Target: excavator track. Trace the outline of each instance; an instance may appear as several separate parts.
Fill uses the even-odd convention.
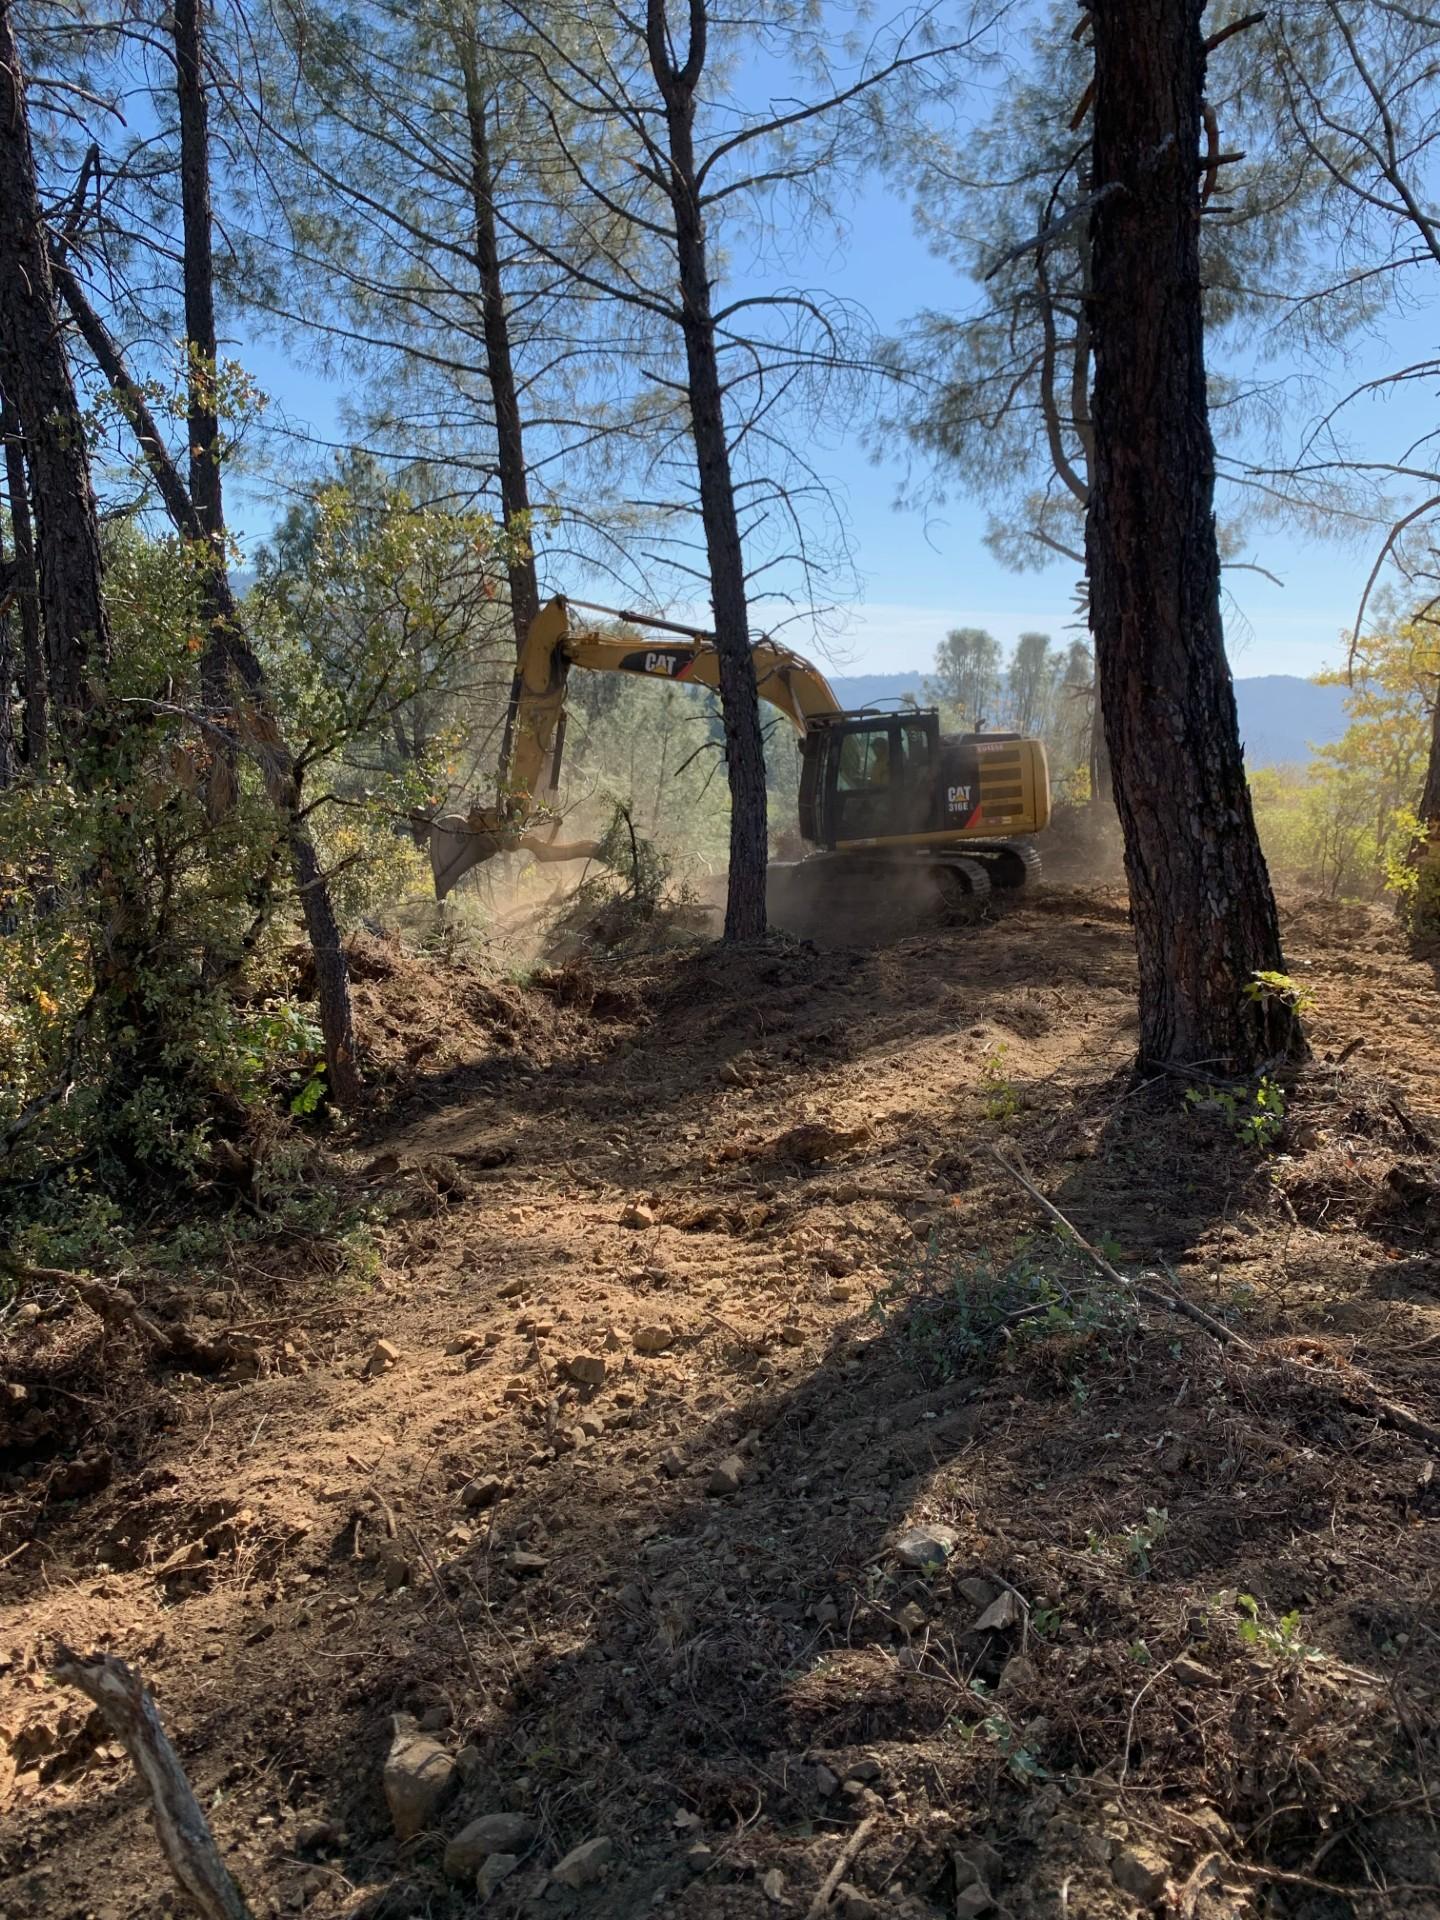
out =
[[[797,862],[772,864],[767,879],[767,905],[772,923],[801,937],[842,944],[898,935],[973,919],[997,890],[1013,890],[1039,878],[1039,855],[1027,841],[970,844],[921,852],[821,853]]]
[[[985,864],[993,890],[1012,891],[1040,885],[1043,875],[1043,866],[1040,852],[1033,842],[1025,839],[975,843],[964,848],[968,857]]]

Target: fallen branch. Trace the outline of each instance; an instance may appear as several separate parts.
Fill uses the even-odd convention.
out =
[[[127,1288],[119,1285],[106,1285],[87,1276],[62,1269],[16,1267],[16,1278],[34,1284],[65,1285],[110,1328],[132,1330],[161,1361],[203,1372],[215,1372],[240,1362],[259,1366],[260,1345],[252,1336],[226,1331],[215,1341],[198,1334],[186,1321],[168,1329],[154,1319]]]
[[[1182,1297],[1125,1277],[1086,1240],[1070,1220],[1021,1172],[992,1145],[990,1152],[999,1165],[1071,1237],[1079,1248],[1110,1281],[1140,1301],[1188,1319],[1219,1341],[1252,1361],[1271,1360],[1233,1330]],[[1358,1372],[1352,1380],[1346,1378],[1334,1383],[1337,1397],[1349,1407],[1440,1452],[1440,1430],[1396,1403],[1384,1399]],[[1273,1362],[1293,1382],[1313,1389],[1318,1382],[1315,1370],[1301,1367],[1285,1355],[1276,1355]]]
[[[1114,1284],[1140,1300],[1191,1320],[1223,1344],[1233,1345],[1250,1358],[1257,1357],[1255,1349],[1232,1329],[1189,1301],[1123,1275],[1082,1236],[1070,1220],[1019,1170],[992,1146],[991,1153],[1003,1170],[1024,1189],[1037,1204],[1058,1223],[1099,1270]]]
[[[84,1693],[99,1711],[111,1735],[123,1743],[151,1799],[156,1831],[173,1875],[206,1920],[251,1920],[250,1910],[224,1864],[200,1806],[140,1676],[122,1660],[100,1653],[81,1659],[62,1646],[53,1669],[54,1679]]]
[[[832,1896],[875,1825],[877,1815],[869,1814],[854,1830],[821,1886],[806,1913],[806,1920],[819,1920],[824,1913]]]

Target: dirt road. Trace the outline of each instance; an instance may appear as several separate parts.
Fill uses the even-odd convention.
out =
[[[848,1846],[827,1912],[872,1915],[1383,1915],[1439,1911],[1440,1498],[1433,1452],[1374,1416],[1380,1398],[1434,1420],[1440,1367],[1440,1176],[1435,974],[1377,913],[1311,908],[1287,925],[1317,1057],[1286,1092],[1275,1139],[1238,1138],[1255,1113],[1169,1079],[1131,1080],[1133,960],[1120,898],[1055,890],[981,925],[865,950],[692,951],[499,986],[374,943],[365,953],[364,1027],[392,1082],[387,1118],[347,1155],[356,1196],[386,1203],[375,1272],[331,1247],[234,1258],[171,1296],[254,1339],[253,1378],[161,1370],[71,1302],[4,1336],[10,1404],[0,1487],[0,1914],[7,1920],[127,1920],[176,1910],[127,1762],[44,1673],[56,1644],[112,1647],[141,1666],[256,1914],[471,1914],[479,1855],[446,1845],[478,1815],[518,1814],[487,1914],[805,1916]],[[998,1167],[992,1145],[1018,1161],[1125,1274],[1176,1288],[1244,1335],[1252,1356],[1101,1282]],[[455,1762],[445,1798],[413,1840],[396,1841],[381,1785],[394,1714],[411,1714]]]

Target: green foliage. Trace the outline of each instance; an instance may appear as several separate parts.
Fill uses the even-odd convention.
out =
[[[31,1259],[58,1265],[111,1253],[139,1181],[153,1200],[212,1187],[216,1133],[241,1137],[258,1125],[268,1152],[282,1152],[284,1115],[310,1120],[324,1108],[325,1080],[313,1011],[298,1002],[283,955],[299,916],[280,819],[243,744],[230,759],[222,736],[201,720],[200,665],[205,646],[199,573],[190,551],[118,521],[107,528],[106,584],[114,644],[101,713],[65,775],[23,779],[0,794],[0,897],[9,929],[0,940],[0,1137],[10,1136],[3,1200],[6,1236]],[[364,862],[345,844],[347,836],[401,846],[390,823],[336,810],[342,825],[321,848],[350,884],[349,911],[365,909]],[[274,1225],[296,1202],[286,1174],[262,1169],[259,1154],[251,1220]]]
[[[1006,1065],[1008,1043],[1001,1041],[987,1051],[980,1065],[979,1077],[984,1096],[984,1108],[987,1119],[1003,1128],[1018,1115],[1020,1108],[1019,1090],[1009,1076]]]
[[[1267,1152],[1278,1146],[1283,1137],[1287,1107],[1283,1089],[1268,1076],[1263,1076],[1252,1090],[1218,1087],[1188,1088],[1184,1095],[1186,1107],[1193,1113],[1219,1117],[1227,1123],[1240,1143],[1258,1152]]]
[[[1346,685],[1347,731],[1338,742],[1316,751],[1305,769],[1256,769],[1250,782],[1257,823],[1268,862],[1278,874],[1327,899],[1376,899],[1387,891],[1396,896],[1404,913],[1421,883],[1410,858],[1418,824],[1414,809],[1425,778],[1436,676],[1440,663],[1432,625],[1420,617],[1393,620],[1368,636],[1356,652],[1354,671],[1329,671],[1318,676],[1322,684]]]
[[[1307,1011],[1314,1005],[1314,995],[1310,989],[1287,974],[1276,970],[1256,970],[1242,990],[1243,997],[1253,1003],[1278,1004],[1294,1014]]]
[[[1118,1562],[1132,1577],[1143,1578],[1150,1573],[1153,1553],[1166,1539],[1169,1527],[1168,1509],[1148,1506],[1142,1521],[1119,1533],[1103,1535],[1094,1529],[1087,1530],[1086,1541],[1087,1551],[1097,1556]]]
[[[1236,1630],[1242,1644],[1264,1652],[1283,1664],[1301,1664],[1317,1662],[1324,1658],[1323,1651],[1305,1643],[1302,1634],[1302,1617],[1298,1609],[1293,1609],[1276,1619],[1268,1618],[1257,1598],[1247,1593],[1235,1595],[1235,1606],[1242,1617]]]
[[[919,1265],[902,1268],[875,1301],[871,1311],[887,1322],[922,1376],[945,1381],[973,1369],[1008,1363],[1053,1341],[1091,1349],[1100,1361],[1136,1327],[1134,1303],[1124,1290],[1093,1280],[1071,1244],[1048,1234],[1026,1244],[1012,1261],[997,1267],[985,1256],[945,1258],[933,1236]]]

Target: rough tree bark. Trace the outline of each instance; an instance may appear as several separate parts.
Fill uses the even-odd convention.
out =
[[[23,763],[34,775],[44,770],[48,757],[48,698],[35,565],[34,542],[25,459],[18,412],[7,397],[0,400],[0,434],[5,444],[5,481],[13,541],[14,588],[21,641],[20,682],[25,708],[23,743]]]
[[[213,234],[203,0],[176,0],[173,17],[180,141],[184,299],[187,339],[188,516],[180,506],[185,493],[178,471],[168,473],[159,487],[182,535],[204,543],[207,551],[200,592],[208,626],[201,679],[207,703],[220,712],[231,708],[237,684],[250,710],[238,720],[261,755],[268,792],[283,820],[302,911],[314,959],[330,1096],[339,1106],[353,1105],[360,1093],[347,960],[327,884],[302,810],[300,773],[271,708],[263,669],[245,637],[228,577],[216,383],[218,351],[214,295]],[[135,410],[140,390],[126,379],[143,450],[152,472],[170,463],[149,415]],[[212,791],[221,810],[233,797],[233,770],[222,753],[214,760],[218,786],[230,793]],[[73,312],[79,288],[70,274],[63,289]],[[123,375],[123,363],[109,340],[111,366]],[[92,312],[86,338],[104,333]]]
[[[16,596],[10,582],[13,571],[0,542],[0,791],[8,790],[15,782],[19,770],[20,758],[15,739],[14,708],[15,668],[11,616]]]
[[[75,737],[93,700],[91,673],[109,663],[110,639],[103,599],[98,523],[83,425],[62,343],[42,219],[11,0],[0,0],[0,385],[23,398],[26,443],[35,501],[38,600],[48,656],[50,694],[59,720]]]
[[[524,541],[521,550],[511,549],[506,562],[517,653],[522,649],[539,608],[537,572],[529,540],[530,503],[521,414],[518,397],[494,206],[494,174],[487,121],[488,103],[480,75],[474,34],[466,27],[456,38],[463,74],[471,164],[475,264],[480,286],[487,375],[494,410],[498,469],[504,526],[510,539]]]
[[[201,531],[221,559],[224,525],[216,386],[218,348],[213,283],[212,217],[209,166],[208,100],[203,65],[202,0],[175,0],[173,15],[180,145],[180,176],[183,236],[183,292],[187,347],[187,421],[191,499]]]
[[[1432,704],[1432,726],[1425,782],[1418,810],[1421,821],[1427,826],[1434,837],[1440,837],[1440,683],[1437,684]]]
[[[723,401],[693,129],[696,88],[705,63],[707,39],[706,0],[688,0],[688,47],[682,64],[673,50],[664,0],[647,0],[646,33],[650,64],[664,103],[669,161],[668,192],[673,212],[692,431],[696,454],[701,513],[711,588],[731,807],[729,866],[725,939],[732,942],[762,937],[766,929],[767,796],[758,694],[750,646],[745,574]]]
[[[1140,974],[1141,1056],[1148,1062],[1200,1063],[1243,1073],[1301,1041],[1291,1013],[1273,996],[1244,993],[1257,970],[1284,970],[1276,910],[1252,815],[1220,615],[1220,569],[1213,514],[1214,458],[1207,411],[1198,241],[1201,115],[1205,65],[1200,0],[1091,0],[1095,61],[1093,180],[1109,188],[1092,213],[1094,461],[1087,517],[1087,550],[1102,707],[1125,846]]]
[[[1440,683],[1437,683],[1432,704],[1430,741],[1425,781],[1418,808],[1419,830],[1409,850],[1409,862],[1416,871],[1418,890],[1411,907],[1411,925],[1414,930],[1428,934],[1440,929]]]

